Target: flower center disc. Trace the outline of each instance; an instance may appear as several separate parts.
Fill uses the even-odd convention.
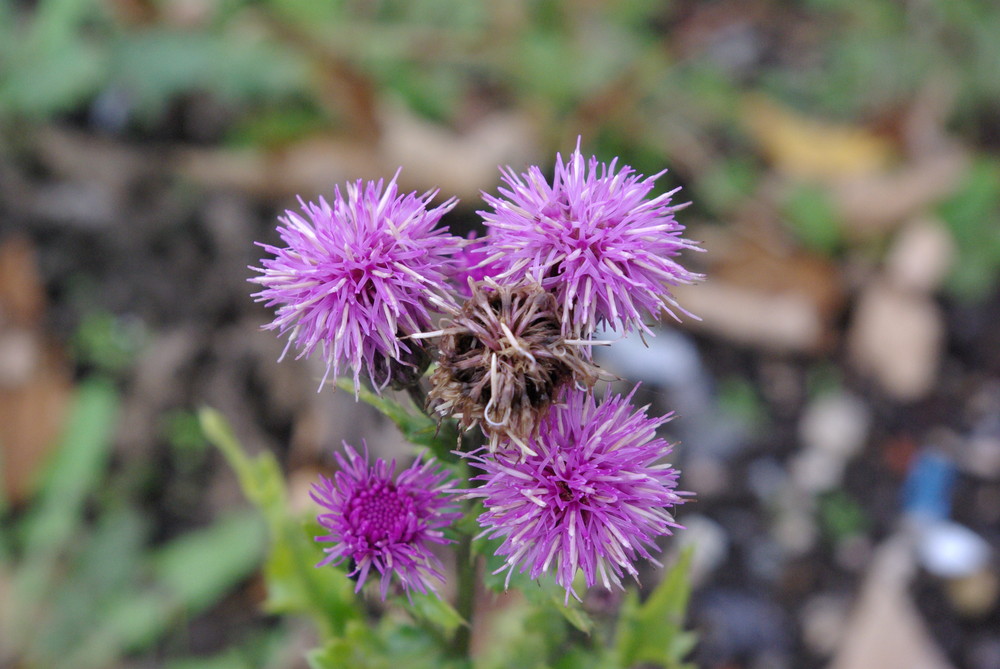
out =
[[[372,544],[379,544],[388,541],[409,541],[413,534],[413,526],[407,521],[413,515],[413,501],[411,497],[398,491],[391,483],[384,482],[358,492],[349,504],[349,515],[352,526],[358,528],[358,533]]]

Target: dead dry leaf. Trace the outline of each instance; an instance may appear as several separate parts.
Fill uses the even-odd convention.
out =
[[[897,224],[918,215],[930,205],[940,200],[954,191],[969,164],[966,151],[953,147],[946,151],[930,154],[893,171],[842,179],[830,185],[834,206],[849,235],[861,239],[884,233]]]
[[[210,188],[231,188],[272,197],[289,197],[300,194],[307,198],[330,193],[334,185],[352,180],[389,178],[401,167],[400,183],[401,189],[423,191],[440,188],[443,196],[476,200],[481,190],[491,190],[499,180],[498,166],[524,164],[533,157],[536,144],[534,126],[526,116],[513,113],[498,113],[484,117],[467,132],[459,133],[421,119],[403,108],[386,108],[380,114],[381,135],[375,146],[355,138],[335,136],[315,136],[288,146],[273,150],[181,149],[175,155],[176,169],[183,175]]]
[[[300,194],[308,200],[320,194],[329,194],[335,184],[359,178],[373,178],[380,176],[378,163],[367,145],[358,141],[321,136],[315,136],[292,145],[275,150],[214,148],[210,149],[181,149],[174,153],[174,164],[179,174],[210,189],[226,189],[242,191],[254,195],[275,198],[288,198]]]
[[[536,157],[537,137],[533,122],[525,114],[512,112],[496,112],[483,117],[465,133],[459,133],[419,118],[403,107],[392,106],[384,109],[381,114],[383,133],[379,143],[380,157],[385,170],[394,171],[396,165],[404,167],[403,180],[419,190],[439,186],[443,194],[469,200],[478,200],[480,191],[493,189],[500,179],[499,165],[523,166]]]
[[[935,385],[944,338],[943,316],[935,303],[928,297],[899,289],[883,280],[876,280],[864,288],[847,336],[851,363],[861,373],[874,379],[890,395],[901,402],[915,401],[927,395]]]
[[[953,669],[951,665],[931,638],[917,610],[907,594],[907,587],[914,568],[912,549],[904,537],[897,536],[890,539],[878,549],[869,569],[857,606],[850,620],[830,669]]]
[[[12,502],[17,503],[25,499],[39,467],[54,444],[62,427],[71,388],[69,369],[61,349],[46,338],[41,327],[45,309],[44,292],[37,270],[34,251],[27,239],[13,238],[0,243],[0,455],[2,459],[3,487]]]
[[[12,237],[0,242],[0,326],[9,325],[31,328],[39,326],[45,309],[44,289],[37,271],[34,249],[28,240],[22,237]]]
[[[825,343],[823,319],[817,306],[803,294],[795,292],[768,293],[726,281],[712,279],[695,286],[678,286],[674,292],[680,303],[690,312],[698,315],[701,320],[685,319],[685,325],[690,329],[711,332],[738,344],[778,352],[815,352],[823,348]]]
[[[796,248],[780,238],[780,232],[769,226],[770,210],[762,209],[756,218],[747,220],[742,227],[699,231],[711,253],[706,254],[708,281],[692,286],[677,286],[673,291],[684,308],[701,318],[701,322],[688,319],[684,322],[689,328],[714,333],[738,344],[778,352],[818,353],[829,349],[837,341],[833,323],[845,303],[841,276],[836,266],[821,256]]]
[[[939,288],[954,260],[956,253],[955,242],[950,232],[942,221],[930,217],[920,217],[908,223],[898,233],[893,241],[885,262],[885,271],[888,279],[900,288],[928,294],[932,293]]]

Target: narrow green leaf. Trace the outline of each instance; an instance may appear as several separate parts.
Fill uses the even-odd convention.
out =
[[[628,593],[621,609],[617,628],[615,652],[618,658],[618,666],[631,666],[643,663],[657,664],[668,669],[678,669],[685,666],[682,661],[694,644],[694,635],[683,630],[684,619],[690,594],[688,575],[692,554],[691,549],[682,552],[677,562],[667,573],[645,603],[639,604],[637,595],[633,590]]]
[[[315,565],[322,557],[322,552],[312,539],[320,530],[305,531],[301,520],[293,516],[288,508],[286,490],[280,467],[271,453],[264,453],[252,459],[247,455],[223,415],[206,407],[198,413],[205,436],[220,449],[234,470],[246,497],[257,506],[266,519],[270,540],[269,554],[264,569],[268,587],[267,610],[276,613],[294,613],[308,615],[328,634],[341,633],[348,622],[363,617],[353,593],[353,584],[342,571],[334,568],[317,569]]]
[[[277,613],[292,613],[310,615],[327,634],[340,634],[351,620],[363,619],[354,591],[355,583],[347,578],[343,570],[332,567],[316,567],[323,554],[312,539],[313,533],[305,534],[300,522],[289,519],[281,528],[265,568],[268,586],[267,610]]]
[[[412,597],[412,602],[407,602],[404,606],[417,621],[426,621],[442,631],[446,637],[450,637],[459,626],[467,623],[453,606],[443,599],[432,594],[426,594],[414,593]]]
[[[540,578],[530,581],[519,589],[529,601],[545,610],[558,612],[569,624],[585,634],[590,635],[594,628],[594,621],[582,608],[581,604],[570,594],[567,601],[565,589],[556,582],[553,574],[543,574]],[[524,573],[520,577],[527,578]],[[582,583],[582,577],[578,580]]]
[[[81,543],[67,570],[61,574],[59,588],[54,592],[44,625],[40,625],[31,647],[27,652],[27,664],[34,666],[57,666],[76,648],[80,647],[93,631],[94,610],[103,610],[120,598],[132,592],[139,574],[143,548],[147,533],[147,523],[138,510],[125,504],[120,504],[101,514],[93,531],[81,537]],[[112,655],[118,656],[123,649],[115,648]]]
[[[596,669],[601,666],[599,655],[578,646],[574,646],[569,648],[553,660],[552,669]]]
[[[111,665],[125,654],[142,650],[161,638],[182,621],[202,612],[215,603],[240,580],[248,576],[260,563],[263,545],[262,524],[257,514],[243,511],[224,517],[209,527],[183,535],[157,551],[150,558],[151,583],[144,589],[120,590],[100,606],[101,616],[93,619],[93,600],[90,612],[92,622],[79,646],[59,659],[62,664],[76,669],[97,668]]]
[[[347,625],[342,635],[331,638],[322,647],[315,649],[307,654],[307,662],[312,669],[339,669],[349,667],[353,669],[398,669],[381,651],[377,638],[369,625],[362,621],[355,621]]]
[[[165,664],[165,669],[253,669],[254,665],[236,648],[231,648],[223,652],[206,658],[186,658],[169,661]]]
[[[263,489],[274,487],[273,482],[267,481],[269,470],[259,463],[268,459],[269,454],[263,454],[254,461],[246,454],[226,419],[216,410],[206,407],[200,410],[198,416],[204,434],[223,454],[236,474],[244,494],[254,502],[261,502],[258,498]]]
[[[85,642],[73,652],[62,659],[62,665],[76,669],[96,669],[113,665],[123,651],[136,651],[154,642],[174,623],[173,611],[166,597],[161,593],[153,591],[141,591],[121,596],[103,609],[101,615],[94,619],[95,626],[85,638]]]
[[[116,422],[119,401],[117,392],[111,383],[100,379],[93,379],[80,384],[59,445],[44,472],[42,484],[31,514],[25,523],[26,551],[47,551],[60,547],[75,530],[83,503],[87,495],[97,489],[111,447],[111,438]]]
[[[425,627],[420,627],[408,624],[401,624],[399,620],[385,615],[377,628],[379,654],[388,661],[390,667],[404,666],[408,669],[458,669],[465,664],[464,660],[446,656],[444,652],[445,645],[441,641],[440,637]]]
[[[262,669],[288,666],[290,658],[299,655],[300,641],[287,625],[277,625],[265,631],[255,631],[248,634],[241,634],[234,644],[223,650],[210,656],[196,655],[165,660],[164,669]]]
[[[411,412],[390,398],[378,395],[362,387],[358,392],[358,398],[375,408],[396,424],[407,441],[413,444],[429,448],[436,457],[446,461],[454,459],[451,453],[459,442],[459,433],[453,420],[437,421],[417,410]],[[356,389],[350,380],[341,378],[337,382],[337,386],[343,390],[354,393]]]
[[[258,514],[254,512],[239,512],[220,518],[208,527],[185,534],[158,550],[152,559],[153,576],[156,582],[167,591],[187,614],[199,613],[215,602],[227,591],[258,568],[263,557],[264,541],[264,529]]]
[[[57,580],[53,576],[61,555],[69,546],[80,525],[85,499],[97,488],[104,471],[111,444],[111,436],[115,426],[119,401],[117,392],[111,383],[103,380],[89,380],[79,386],[61,440],[45,470],[41,487],[31,511],[21,526],[25,535],[23,556],[20,569],[16,570],[7,603],[7,613],[10,617],[7,632],[11,638],[27,642],[35,631],[34,627],[42,614],[47,597]]]

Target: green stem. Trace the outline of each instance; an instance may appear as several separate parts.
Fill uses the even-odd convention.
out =
[[[431,416],[427,409],[427,397],[426,393],[418,381],[417,383],[407,387],[407,393],[419,411],[425,415]]]
[[[461,658],[469,658],[472,628],[473,624],[476,577],[476,567],[472,555],[471,547],[472,539],[470,535],[463,533],[458,542],[456,551],[457,595],[456,609],[467,624],[459,626],[451,643],[452,654]]]

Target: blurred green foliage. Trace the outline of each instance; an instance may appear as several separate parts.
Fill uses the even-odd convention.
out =
[[[954,264],[949,280],[949,287],[953,293],[968,301],[974,301],[987,297],[996,286],[1000,275],[1000,159],[981,157],[971,167],[958,191],[940,206],[939,213],[948,226],[956,243],[960,260]]]
[[[697,640],[696,635],[683,629],[684,620],[691,589],[689,568],[694,551],[690,548],[683,552],[677,563],[666,572],[661,583],[651,594],[648,599],[640,604],[635,592],[631,591],[627,594],[619,619],[615,651],[617,658],[614,666],[629,667],[646,663],[670,669],[690,669],[694,666],[682,661],[693,649]]]
[[[829,195],[825,189],[814,185],[800,184],[792,189],[784,203],[784,214],[795,236],[804,247],[826,255],[831,255],[840,249],[843,240],[839,222]]]
[[[736,376],[731,376],[720,380],[717,390],[718,409],[721,414],[738,420],[750,430],[766,425],[766,407],[760,395],[759,389],[748,379]]]
[[[647,130],[665,110],[703,123],[731,118],[733,95],[749,82],[731,45],[715,45],[716,51],[680,53],[667,27],[690,12],[689,3],[611,2],[578,4],[564,0],[489,4],[449,0],[392,1],[216,0],[185,8],[170,2],[134,3],[149,10],[137,17],[122,9],[130,3],[104,3],[91,0],[39,0],[32,12],[10,0],[0,1],[0,112],[39,118],[78,109],[108,91],[122,91],[140,118],[155,114],[175,96],[201,91],[258,110],[272,101],[322,97],[324,59],[334,59],[355,68],[389,96],[397,95],[412,108],[432,118],[452,119],[465,92],[485,83],[500,87],[506,96],[553,119],[567,116],[621,83],[632,82],[610,106],[605,122],[633,134]],[[764,88],[823,112],[852,118],[911,98],[930,74],[939,73],[957,85],[965,110],[1000,101],[1000,44],[993,38],[1000,30],[1000,8],[988,0],[902,4],[886,0],[858,3],[847,0],[809,0],[783,9],[791,23],[809,21],[823,31],[822,42],[801,44],[811,52],[808,61],[798,57],[795,44],[756,72]],[[637,111],[647,123],[620,124]],[[755,35],[763,44],[746,47],[767,48],[764,35]]]
[[[860,503],[845,491],[837,490],[820,497],[818,511],[821,529],[826,537],[835,545],[850,538],[865,534],[871,524],[871,520],[868,514]]]
[[[239,512],[224,515],[207,527],[181,534],[163,544],[149,547],[151,521],[116,488],[108,468],[120,401],[116,388],[105,380],[93,379],[80,384],[63,436],[45,470],[34,497],[24,512],[0,514],[0,582],[5,588],[4,605],[0,611],[0,664],[44,667],[103,668],[153,645],[173,633],[189,619],[210,609],[259,567],[264,529],[255,513]]]
[[[302,89],[305,79],[304,63],[293,51],[246,31],[235,22],[232,3],[211,3],[212,18],[194,30],[162,23],[130,26],[113,13],[114,4],[87,0],[41,0],[32,14],[15,12],[9,0],[4,0],[0,13],[0,113],[36,119],[79,109],[103,93],[118,92],[126,98],[135,116],[146,120],[161,112],[169,101],[178,95],[206,90],[226,101],[241,103],[283,96]]]
[[[126,317],[119,317],[105,311],[93,310],[82,314],[80,325],[75,332],[72,344],[76,361],[93,369],[95,373],[112,376],[129,371],[145,340],[146,333],[144,325],[140,321]]]
[[[798,18],[810,17],[821,30],[820,57],[788,67],[762,69],[765,85],[781,96],[799,100],[842,118],[852,118],[885,109],[909,98],[923,85],[929,75],[943,77],[957,86],[961,101],[960,107],[966,111],[987,103],[996,105],[1000,98],[1000,80],[995,76],[1000,67],[1000,45],[994,37],[1000,32],[1000,6],[990,0],[936,1],[917,3],[901,3],[883,0],[859,3],[851,0],[808,0],[800,4]]]

